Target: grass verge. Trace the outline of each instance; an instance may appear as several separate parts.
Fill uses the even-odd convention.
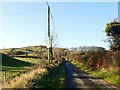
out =
[[[49,67],[47,70],[47,72],[43,75],[42,76],[38,75],[37,74],[36,79],[33,80],[33,85],[30,87],[35,88],[65,88],[65,67],[64,62],[60,62],[62,63],[52,65],[52,68]]]
[[[75,65],[80,69],[86,71],[86,72],[99,78],[101,78],[105,81],[118,87],[119,89],[120,87],[120,76],[117,70],[115,71],[113,71],[109,72],[104,69],[94,70],[90,69],[92,68],[87,68],[87,66],[76,62],[77,61],[72,60],[71,63],[73,63]]]
[[[13,88],[11,89],[20,88],[29,88],[31,85],[31,83],[34,78],[34,76],[38,75],[39,73],[39,75],[44,73],[45,71],[46,73],[46,69],[42,67],[40,66],[42,65],[36,65],[32,67],[30,67],[32,68],[27,71],[23,73],[22,73],[19,75],[15,77],[10,79],[3,85],[3,89],[8,88]]]

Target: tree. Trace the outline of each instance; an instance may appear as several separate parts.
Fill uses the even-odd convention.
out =
[[[106,24],[105,30],[107,37],[108,35],[109,41],[111,44],[110,46],[111,50],[115,51],[119,51],[120,49],[120,22],[116,20],[115,20],[111,22]]]
[[[53,55],[55,60],[58,61],[62,60],[62,59],[64,56],[64,49],[62,48],[54,48],[53,51]]]
[[[55,31],[52,31],[50,37],[50,57],[52,61],[53,59],[53,48],[57,46],[58,46],[57,38],[58,39],[56,32],[55,34]],[[47,33],[46,36],[45,43],[48,44]]]

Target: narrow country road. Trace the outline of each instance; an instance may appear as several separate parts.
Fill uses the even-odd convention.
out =
[[[66,81],[68,90],[70,88],[79,88],[81,90],[120,90],[120,89],[119,89],[116,87],[107,83],[101,79],[95,77],[81,70],[80,70],[75,66],[68,61],[67,60],[65,66],[66,64]]]

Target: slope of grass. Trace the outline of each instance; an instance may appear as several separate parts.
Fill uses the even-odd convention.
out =
[[[28,70],[24,73],[22,73],[14,78],[7,80],[7,81],[3,86],[4,89],[6,90],[6,88],[10,88],[14,90],[16,87],[17,89],[18,90],[18,88],[22,89],[23,88],[30,88],[30,87],[32,83],[31,83],[34,78],[34,76],[38,75],[39,73],[39,75],[44,73],[45,71],[46,73],[46,69],[41,67],[41,64],[37,64],[39,65],[35,65],[33,66]],[[42,65],[46,65],[44,61],[42,64]]]
[[[6,72],[6,79],[11,78],[9,77],[13,77],[22,72],[29,68],[33,65],[38,64],[43,62],[44,61],[40,59],[26,58],[16,58],[10,57],[4,54],[2,56],[2,81],[5,74]]]
[[[43,67],[42,68],[40,64],[34,66],[29,70],[25,73],[22,73],[21,75],[14,78],[10,80],[8,80],[6,84],[3,88],[14,88],[12,89],[17,88],[65,88],[65,67],[64,62],[62,62],[58,64],[51,64],[46,66],[46,63],[45,62],[41,65],[45,66]]]
[[[104,79],[102,80],[106,80],[105,81],[114,85],[120,88],[120,76],[116,71],[108,72],[107,72],[103,70],[98,70],[94,71],[88,71],[89,73],[93,75],[99,77]]]
[[[14,57],[16,59],[21,60],[25,62],[27,62],[31,64],[37,64],[41,63],[42,60],[41,59],[33,58],[26,58]]]
[[[93,70],[89,68],[86,68],[88,67],[84,65],[76,62],[75,61],[71,61],[72,63],[82,70],[86,71],[86,72],[99,78],[101,78],[105,81],[116,86],[120,88],[120,76],[117,70],[115,72],[115,70],[111,72],[109,72],[103,69],[95,70]]]
[[[10,57],[4,54],[2,56],[2,66],[8,66],[13,67],[17,67],[30,66],[31,64],[31,63],[20,60]]]
[[[40,76],[41,75],[36,76],[36,78],[33,82],[33,85],[30,87],[35,88],[65,88],[65,67],[64,62],[62,62],[57,65],[55,65],[51,68],[49,70],[49,67],[47,71],[44,75]]]

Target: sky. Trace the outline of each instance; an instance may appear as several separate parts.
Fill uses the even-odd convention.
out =
[[[49,2],[50,8],[51,6],[51,11],[57,35],[58,35],[60,46],[65,48],[85,46],[96,46],[103,47],[107,49],[109,48],[109,43],[104,42],[104,40],[106,40],[105,28],[106,24],[113,20],[113,19],[118,17],[118,3],[116,2]],[[2,13],[0,17],[1,22],[0,23],[0,39],[1,45],[0,43],[0,48],[14,48],[27,46],[38,45],[46,45],[45,41],[47,32],[47,6],[45,2],[3,2],[5,3],[0,3],[1,10],[0,11]],[[51,22],[51,31],[53,30],[53,26]]]

